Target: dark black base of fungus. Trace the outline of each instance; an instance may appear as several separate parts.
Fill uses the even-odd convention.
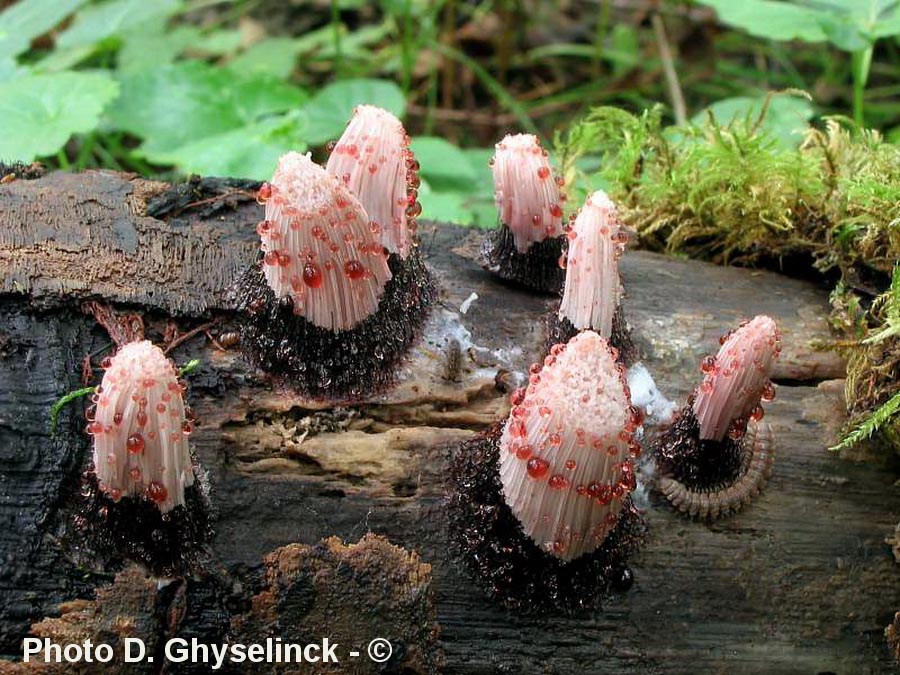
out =
[[[171,577],[186,576],[198,571],[208,555],[207,545],[212,537],[212,517],[210,504],[197,479],[193,485],[185,489],[185,504],[163,515],[150,499],[139,497],[123,497],[117,503],[101,489],[93,471],[90,467],[84,474],[73,520],[74,531],[70,532],[68,546],[73,550],[73,557],[90,567],[117,568],[126,560],[140,564],[156,577]]]
[[[679,412],[676,419],[659,437],[652,445],[652,450],[661,474],[676,479],[691,490],[708,492],[729,486],[735,482],[740,476],[744,451],[742,442],[732,440],[727,437],[722,441],[700,440],[699,435],[699,424],[692,408],[689,404]]]
[[[638,353],[631,336],[631,333],[621,306],[619,306],[614,314],[609,342],[611,346],[618,350],[618,360],[627,367],[632,365],[638,359]],[[554,311],[549,315],[547,323],[548,327],[548,336],[546,348],[548,352],[553,345],[566,343],[580,332],[571,322],[568,318],[559,319],[558,312]]]
[[[435,295],[434,283],[418,252],[414,251],[404,260],[394,254],[388,259],[393,278],[388,282],[376,312],[353,329],[336,332],[321,328],[294,314],[290,300],[277,300],[267,283],[260,265],[255,265],[244,274],[236,287],[234,301],[241,312],[241,349],[251,363],[310,397],[352,400],[383,390],[392,384],[400,362],[420,333]]]
[[[565,271],[559,265],[559,260],[564,251],[565,237],[561,236],[536,242],[523,254],[516,248],[512,232],[505,225],[501,226],[488,232],[482,247],[482,267],[505,280],[545,293],[557,293],[562,289],[565,278]]]
[[[472,571],[478,582],[491,597],[511,609],[533,613],[561,612],[571,613],[596,607],[609,592],[626,592],[633,582],[633,575],[626,563],[626,557],[638,547],[646,531],[642,518],[629,499],[618,522],[598,550],[566,563],[544,552],[524,533],[518,520],[503,499],[498,467],[500,429],[498,425],[489,433],[462,444],[451,461],[449,517],[452,546],[457,557]]]

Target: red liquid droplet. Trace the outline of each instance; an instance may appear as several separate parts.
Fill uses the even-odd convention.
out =
[[[575,469],[577,465],[575,461],[573,460],[570,460],[566,461],[565,466],[568,470],[573,470]]]
[[[511,405],[516,406],[520,405],[524,401],[525,395],[525,388],[518,388],[512,393],[510,397],[510,401]]]
[[[287,253],[281,252],[277,252],[277,264],[281,267],[287,267],[290,263],[290,257]]]
[[[303,271],[303,281],[309,288],[318,288],[322,286],[324,279],[321,269],[315,262],[310,261],[305,263]]]
[[[101,368],[106,369],[110,368],[111,364],[112,366],[112,361],[111,357],[107,356],[102,359],[101,364]]]
[[[144,450],[145,442],[142,434],[136,432],[128,436],[126,443],[126,447],[129,453],[134,454],[139,454]]]
[[[132,467],[129,471],[129,475],[133,481],[139,481],[141,478],[141,473],[140,468],[136,467]]]
[[[345,263],[344,268],[345,275],[352,280],[359,280],[365,276],[365,269],[359,260],[350,260]]]
[[[267,234],[271,230],[272,226],[271,221],[263,220],[258,223],[256,229],[259,236],[263,236]]]
[[[113,420],[116,426],[120,425],[123,419],[123,413],[121,412],[115,412]]]
[[[166,409],[166,405],[163,403],[158,403],[156,407],[157,412],[161,414],[165,413]]]
[[[167,497],[167,490],[163,484],[157,481],[151,481],[147,488],[147,495],[155,504],[160,504],[166,501]]]
[[[136,420],[138,427],[142,427],[146,426],[148,419],[147,413],[140,409],[136,416]]]
[[[182,423],[182,431],[186,436],[194,431],[194,424],[191,420],[187,419]]]
[[[278,253],[275,251],[268,251],[264,256],[263,260],[266,265],[273,266],[277,265],[278,261]]]
[[[550,175],[550,171],[549,167],[545,166],[538,167],[537,173],[540,179],[547,179]]]
[[[548,484],[550,488],[557,489],[563,489],[568,487],[569,483],[568,479],[563,476],[559,474],[555,474],[550,477]]]
[[[549,206],[550,213],[554,218],[558,218],[562,217],[563,213],[562,208],[556,203],[554,203]]]
[[[762,400],[766,401],[770,401],[774,400],[776,395],[776,391],[774,386],[770,380],[764,387],[762,391],[761,396]]]
[[[756,405],[753,409],[750,414],[751,419],[758,422],[763,419],[764,415],[764,408],[760,405]]]
[[[714,356],[707,356],[702,359],[701,364],[701,371],[706,374],[712,373],[715,369],[716,365],[716,361]]]
[[[544,476],[549,469],[549,462],[541,458],[533,458],[528,461],[526,468],[528,475],[534,478],[540,478]]]
[[[518,447],[516,451],[516,455],[518,459],[523,460],[528,460],[533,454],[533,449],[531,445],[525,444]]]
[[[271,198],[272,192],[272,186],[268,183],[263,183],[260,187],[257,194],[257,201],[263,203]]]

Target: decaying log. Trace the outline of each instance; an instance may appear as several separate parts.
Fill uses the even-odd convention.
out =
[[[882,632],[900,605],[899,573],[885,539],[898,519],[900,504],[891,469],[877,464],[845,462],[825,450],[839,425],[841,359],[813,345],[829,338],[827,291],[777,274],[724,268],[640,252],[628,252],[622,260],[626,315],[644,361],[667,396],[682,401],[697,380],[700,356],[716,351],[719,334],[742,318],[765,312],[779,321],[786,348],[777,369],[778,397],[766,410],[780,444],[772,481],[762,496],[736,517],[706,525],[683,520],[652,494],[643,504],[650,530],[646,546],[633,561],[635,583],[630,592],[607,599],[602,611],[577,617],[516,617],[487,602],[450,556],[443,505],[447,459],[456,443],[486,428],[509,411],[503,389],[515,381],[542,349],[544,318],[555,301],[497,283],[476,264],[481,233],[453,226],[422,224],[422,251],[439,284],[440,301],[395,390],[361,403],[337,407],[302,399],[249,368],[234,347],[221,352],[202,331],[170,352],[179,363],[202,359],[187,394],[200,422],[191,440],[208,477],[217,520],[209,577],[233,580],[226,588],[203,586],[185,598],[178,635],[223,636],[265,596],[264,577],[286,579],[284,552],[332,536],[351,543],[371,531],[416,554],[434,569],[432,586],[447,672],[854,672],[887,670],[891,663]],[[0,186],[0,555],[0,653],[15,660],[31,624],[58,613],[59,603],[87,600],[110,581],[109,570],[78,569],[67,558],[68,510],[88,453],[77,404],[62,414],[60,435],[50,438],[46,420],[53,401],[79,384],[82,359],[92,353],[95,367],[113,341],[79,305],[91,299],[143,314],[147,335],[160,343],[172,318],[182,333],[214,319],[213,337],[233,331],[234,323],[224,298],[234,277],[257,256],[254,225],[262,213],[245,181],[198,181],[176,188],[119,174],[92,172],[76,176],[60,174]],[[438,651],[418,653],[414,669],[425,673],[438,659]],[[444,377],[458,341],[459,377]],[[333,625],[347,625],[349,608],[338,603]],[[464,314],[459,307],[474,291],[479,296]],[[366,630],[387,624],[376,617]]]

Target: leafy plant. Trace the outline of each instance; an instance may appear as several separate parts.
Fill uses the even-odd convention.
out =
[[[864,125],[864,92],[870,73],[875,43],[880,39],[900,35],[900,2],[895,0],[744,0],[737,2],[731,0],[696,0],[701,4],[715,9],[721,21],[744,30],[757,37],[776,40],[800,40],[813,43],[828,42],[851,54],[852,66],[854,120],[860,125]]]

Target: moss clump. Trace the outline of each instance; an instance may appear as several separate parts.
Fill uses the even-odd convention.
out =
[[[701,125],[663,128],[659,108],[636,116],[616,108],[596,108],[555,142],[567,182],[586,192],[600,183],[618,203],[623,221],[637,232],[639,244],[645,248],[683,254],[724,264],[766,265],[796,274],[821,274],[839,283],[834,296],[834,322],[846,339],[835,345],[849,356],[847,396],[851,427],[898,394],[898,331],[892,332],[889,307],[900,294],[889,291],[892,270],[900,255],[900,146],[885,142],[878,132],[858,129],[837,119],[827,119],[823,128],[809,128],[798,147],[787,147],[764,129],[765,104],[759,116],[721,125],[711,116]],[[882,409],[880,429],[890,432],[892,428]]]

